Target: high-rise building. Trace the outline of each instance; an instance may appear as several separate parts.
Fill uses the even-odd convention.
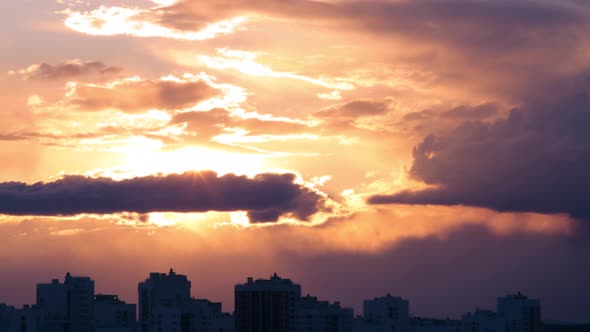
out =
[[[187,303],[190,298],[190,290],[191,284],[185,275],[176,274],[171,268],[169,274],[161,273],[150,273],[150,277],[143,282],[140,282],[138,286],[139,303],[139,321],[145,321],[153,317],[153,311],[155,307],[160,306],[172,307]]]
[[[239,284],[235,286],[235,323],[237,332],[290,332],[296,326],[297,305],[301,297],[301,286],[293,283],[291,280],[280,278],[276,273],[269,279],[259,279],[255,281],[250,277],[245,284]]]
[[[375,331],[402,332],[407,332],[409,323],[409,302],[399,297],[395,297],[388,294],[387,296],[379,297],[372,300],[365,300],[363,303],[363,315],[366,326],[371,326],[371,330]]]
[[[67,272],[64,283],[60,283],[58,279],[53,279],[51,283],[37,285],[37,306],[39,309],[39,324],[40,332],[93,332],[93,313],[94,281],[88,277],[73,277]]]
[[[114,295],[96,295],[94,298],[94,316],[95,332],[133,332],[137,330],[136,315],[136,304],[127,304],[123,301],[119,300],[118,296]]]
[[[233,317],[222,312],[222,304],[200,299],[191,298],[191,283],[185,275],[176,274],[171,268],[169,274],[159,273],[150,273],[150,277],[143,282],[139,283],[138,289],[139,295],[139,322],[142,332],[233,332]]]
[[[50,283],[37,285],[37,305],[39,308],[39,322],[40,332],[64,332],[69,331],[68,312],[68,302],[67,287],[64,283],[60,283],[58,279],[53,279]]]
[[[535,299],[530,299],[519,292],[515,294],[497,298],[497,311],[503,316],[506,321],[506,328],[507,332],[541,332],[542,330],[540,307],[540,301]]]
[[[67,274],[64,283],[67,289],[67,304],[68,312],[69,332],[90,332],[94,331],[93,326],[93,315],[94,311],[93,309],[94,289],[95,291],[94,281],[87,277],[72,277],[68,272]]]

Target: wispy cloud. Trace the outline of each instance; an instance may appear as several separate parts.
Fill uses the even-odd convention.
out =
[[[237,17],[210,23],[197,30],[182,30],[164,26],[155,21],[146,20],[144,17],[158,12],[158,8],[152,9],[145,9],[118,7],[108,7],[102,6],[97,9],[87,12],[81,12],[68,9],[60,12],[66,16],[65,25],[70,29],[91,35],[113,36],[114,35],[127,35],[139,37],[159,37],[197,41],[211,39],[220,35],[233,33],[239,29],[245,18]]]
[[[71,79],[78,79],[92,75],[107,77],[118,74],[124,70],[120,67],[107,65],[99,61],[84,61],[77,59],[65,61],[56,65],[51,65],[46,63],[34,64],[25,69],[9,71],[9,75],[20,75],[24,79],[58,80]]]

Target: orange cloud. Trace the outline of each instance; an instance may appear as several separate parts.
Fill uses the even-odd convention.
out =
[[[78,79],[82,77],[87,77],[91,75],[96,75],[105,78],[119,73],[124,69],[114,66],[109,66],[99,61],[82,61],[78,59],[64,61],[56,65],[51,65],[46,63],[34,64],[25,69],[19,70],[14,70],[9,72],[10,75],[19,75],[25,79],[57,80],[74,79]]]
[[[114,109],[124,112],[131,113],[145,112],[149,110],[179,110],[194,107],[199,103],[221,93],[206,81],[198,78],[190,79],[180,79],[173,77],[165,77],[158,80],[145,80],[138,78],[130,78],[103,85],[76,83],[70,85],[70,89],[66,97],[66,103],[73,106],[82,111],[96,111]]]

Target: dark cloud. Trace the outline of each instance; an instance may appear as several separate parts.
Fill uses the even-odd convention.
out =
[[[508,27],[525,25],[537,27],[546,26],[561,26],[572,23],[582,22],[587,18],[586,13],[580,10],[582,5],[574,6],[572,1],[529,1],[516,3],[509,1],[483,1],[449,0],[441,1],[431,0],[409,1],[351,1],[332,3],[307,0],[286,1],[274,0],[251,1],[239,0],[202,2],[194,0],[181,0],[170,6],[157,8],[144,15],[144,18],[180,30],[203,28],[204,24],[238,15],[261,14],[290,18],[339,21],[362,20],[369,28],[384,30],[396,30],[403,27],[415,27],[414,30],[439,34],[443,33],[435,23],[445,22],[460,26],[466,23],[493,24],[503,25]],[[467,22],[463,21],[467,18],[472,18]]]
[[[26,69],[14,73],[22,75],[24,79],[57,80],[77,78],[81,76],[95,75],[104,76],[116,74],[122,71],[124,69],[114,66],[109,66],[99,61],[84,61],[74,60],[72,61],[67,61],[56,65],[52,65],[45,63],[37,64],[33,65]]]
[[[68,176],[54,182],[29,184],[14,182],[0,183],[0,213],[12,215],[73,215],[85,213],[94,214],[106,214],[124,212],[130,212],[142,214],[153,212],[195,212],[218,211],[247,211],[251,222],[275,222],[281,217],[293,217],[306,222],[315,213],[327,210],[324,198],[316,192],[299,184],[294,184],[295,174],[261,173],[252,178],[230,174],[220,176],[211,171],[156,176],[148,176],[119,181],[115,181],[109,178],[92,178],[81,176]]]
[[[433,188],[415,192],[408,191],[370,197],[369,204],[419,204],[464,205],[485,207],[501,211],[525,211],[545,213],[566,213],[578,218],[590,219],[590,203],[588,199],[590,159],[590,99],[587,80],[577,90],[562,93],[557,90],[552,91],[556,97],[549,94],[510,112],[507,118],[490,123],[479,121],[467,121],[448,134],[427,136],[413,150],[413,164],[409,172],[412,177],[433,186]]]
[[[459,46],[482,55],[488,52],[499,53],[518,50],[530,52],[539,49],[551,50],[557,44],[561,46],[570,46],[585,36],[579,28],[588,29],[590,15],[588,5],[571,1],[525,1],[515,2],[506,0],[494,1],[450,0],[392,1],[346,1],[330,3],[306,0],[283,1],[277,0],[245,1],[245,0],[214,1],[181,0],[170,6],[157,8],[142,14],[138,19],[149,21],[180,30],[193,30],[202,28],[213,22],[236,16],[270,16],[274,18],[295,19],[341,28],[367,30],[374,33],[389,35],[396,35],[411,39],[413,43],[432,42],[445,45]],[[561,53],[564,51],[555,49],[552,51]]]

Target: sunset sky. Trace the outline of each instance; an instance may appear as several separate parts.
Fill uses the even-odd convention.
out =
[[[359,309],[363,300],[390,293],[410,299],[411,314],[436,317],[456,317],[477,307],[495,308],[495,297],[519,291],[542,301],[542,319],[589,321],[590,308],[590,3],[582,0],[329,0],[9,0],[0,2],[0,248],[0,301],[18,305],[35,302],[35,284],[64,276],[66,272],[95,278],[97,292],[119,294],[124,301],[137,303],[136,285],[152,271],[175,270],[190,277],[194,296],[224,302],[224,310],[233,310],[233,285],[249,276],[267,277],[276,272],[303,285],[303,292]]]

